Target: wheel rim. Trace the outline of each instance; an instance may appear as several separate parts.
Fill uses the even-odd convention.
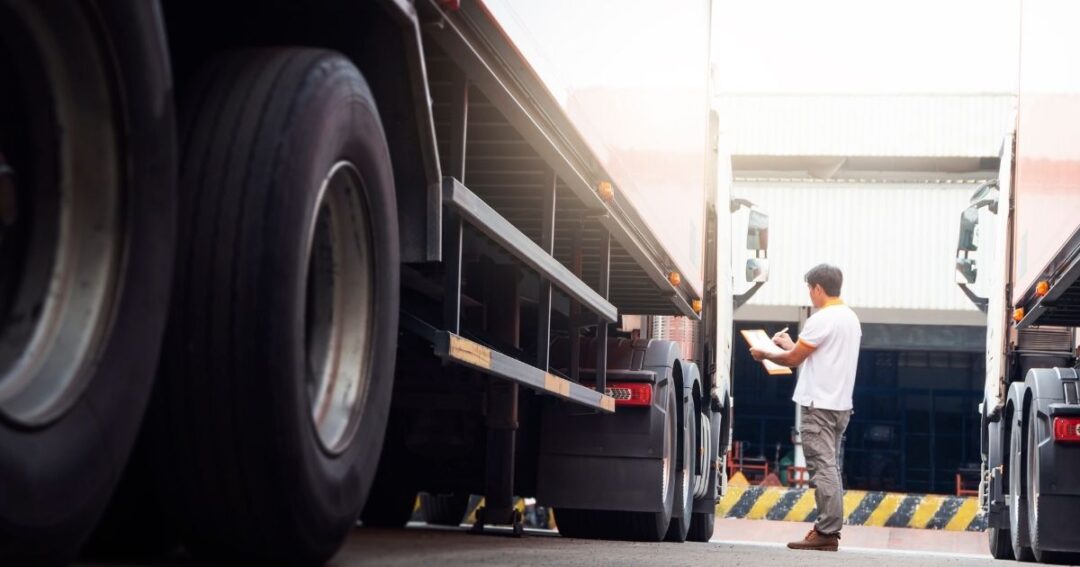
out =
[[[0,94],[0,105],[18,110],[0,115],[0,146],[8,172],[0,182],[0,202],[3,230],[0,240],[0,263],[6,275],[0,283],[0,415],[24,426],[41,426],[59,417],[75,403],[87,384],[109,326],[123,244],[123,196],[109,73],[91,29],[77,10],[45,3],[23,3],[1,8],[0,65],[4,76],[15,76],[15,88]]]
[[[701,498],[707,495],[708,489],[709,467],[709,458],[711,454],[711,445],[712,441],[711,432],[711,422],[708,416],[702,413],[697,413],[697,419],[700,423],[699,432],[699,439],[696,450],[700,453],[697,457],[695,475],[695,498]],[[699,475],[697,471],[701,471]]]
[[[369,214],[364,199],[362,179],[355,166],[345,160],[334,165],[323,181],[315,210],[315,220],[309,240],[305,315],[306,387],[310,403],[310,414],[320,442],[325,450],[336,454],[348,447],[355,433],[369,384],[374,301],[374,264]]]

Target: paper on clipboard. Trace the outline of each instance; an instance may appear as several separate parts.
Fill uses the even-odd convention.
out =
[[[741,333],[749,345],[754,348],[773,354],[777,354],[784,351],[774,344],[768,334],[763,329],[753,329],[751,330],[742,330]],[[775,363],[766,359],[761,361],[769,375],[791,375],[793,370]]]

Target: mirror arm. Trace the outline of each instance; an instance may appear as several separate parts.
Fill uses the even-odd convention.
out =
[[[735,212],[744,207],[747,208],[752,208],[754,205],[754,203],[744,198],[732,198],[730,202],[730,212]]]
[[[977,296],[967,284],[961,283],[957,284],[968,298],[978,309],[984,313],[988,313],[988,298]]]
[[[733,296],[734,309],[741,307],[744,304],[763,286],[765,282],[755,282],[747,291],[741,294],[737,294]]]

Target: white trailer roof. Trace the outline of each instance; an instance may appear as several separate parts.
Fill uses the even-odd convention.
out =
[[[1009,129],[1015,98],[1012,94],[905,94],[901,95],[791,94],[727,94],[717,98],[723,130],[731,137],[734,155],[779,156],[998,157],[1002,137]]]

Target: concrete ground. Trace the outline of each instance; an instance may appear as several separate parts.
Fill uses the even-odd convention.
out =
[[[987,535],[983,532],[963,532],[921,529],[857,526],[845,526],[842,531],[841,547],[848,548],[907,551],[922,551],[982,556],[989,558]],[[713,541],[756,543],[783,543],[803,538],[813,525],[809,523],[780,521],[735,519],[717,519]]]
[[[716,537],[712,542],[682,544],[590,541],[564,538],[553,532],[531,531],[522,539],[507,537],[505,529],[494,535],[470,535],[463,529],[439,529],[416,523],[404,530],[357,528],[331,564],[338,567],[366,565],[404,566],[423,565],[639,565],[775,566],[796,564],[800,567],[833,566],[840,565],[884,567],[968,567],[1015,563],[993,561],[985,552],[985,543],[976,551],[974,540],[969,534],[952,532],[905,533],[924,530],[900,530],[885,528],[846,529],[839,553],[792,551],[783,546],[784,541],[804,536],[809,526],[792,522],[775,522],[748,520],[718,520]],[[970,534],[982,542],[982,534]]]

